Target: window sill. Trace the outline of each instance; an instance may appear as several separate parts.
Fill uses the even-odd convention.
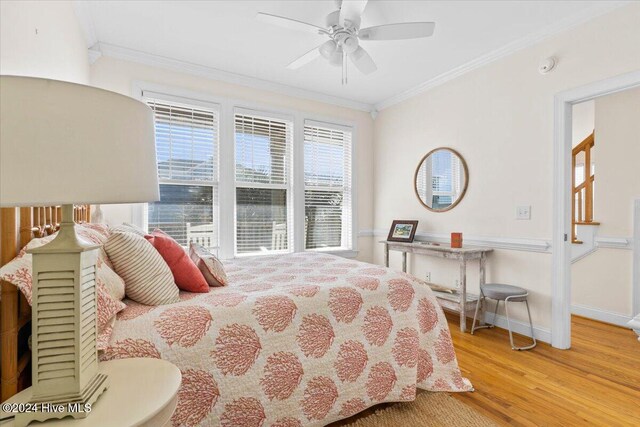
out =
[[[355,259],[360,251],[355,250],[345,249],[337,249],[333,250],[311,250],[296,253],[309,253],[329,254],[346,258]],[[264,256],[284,255],[288,254],[292,254],[297,252],[276,252],[274,253],[267,253],[261,254],[257,253],[253,253],[242,255],[236,254],[232,259],[243,259],[260,258]]]

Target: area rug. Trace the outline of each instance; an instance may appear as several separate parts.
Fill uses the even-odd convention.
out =
[[[410,427],[497,427],[496,423],[482,415],[472,408],[460,402],[446,393],[438,393],[422,392],[417,395],[415,402],[396,403],[383,407],[374,407],[359,416],[352,422],[345,420],[339,424],[345,427],[390,427],[395,426]]]

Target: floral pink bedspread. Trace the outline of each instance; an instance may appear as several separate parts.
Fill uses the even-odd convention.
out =
[[[181,369],[183,377],[177,408],[172,420],[174,426],[263,426],[292,427],[306,425],[323,425],[352,415],[380,402],[414,400],[416,388],[434,391],[469,391],[473,386],[460,374],[445,317],[428,287],[408,275],[369,264],[324,254],[303,253],[230,261],[225,264],[230,283],[228,287],[214,288],[207,294],[181,293],[182,301],[173,305],[150,307],[127,301],[128,308],[119,313],[109,346],[101,355],[102,360],[131,357],[154,357],[169,360]]]

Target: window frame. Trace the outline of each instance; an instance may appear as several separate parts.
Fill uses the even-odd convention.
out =
[[[353,229],[355,225],[354,213],[355,201],[354,193],[355,189],[354,184],[354,131],[354,127],[306,118],[303,122],[303,136],[302,143],[304,152],[304,145],[305,141],[304,134],[304,130],[307,126],[312,127],[334,130],[350,134],[349,155],[348,160],[350,161],[348,182],[346,175],[343,179],[343,184],[341,187],[327,186],[307,186],[305,179],[303,177],[302,183],[305,193],[307,189],[311,190],[337,192],[341,191],[344,195],[348,190],[350,203],[342,205],[344,215],[347,208],[351,223],[345,232],[344,227],[342,231],[341,242],[347,237],[348,245],[339,247],[319,248],[307,249],[305,241],[303,247],[303,251],[316,252],[326,252],[330,253],[335,252],[350,251],[354,250],[354,246],[357,239]],[[303,193],[303,204],[305,204],[303,211],[303,216],[306,216],[306,195]],[[301,165],[304,171],[304,154]],[[347,165],[345,164],[345,170]]]
[[[216,115],[217,123],[215,147],[216,157],[217,162],[214,175],[212,181],[204,180],[193,180],[163,179],[158,177],[158,185],[187,186],[207,187],[212,189],[212,214],[216,229],[216,237],[217,239],[216,246],[210,247],[219,253],[221,245],[220,226],[220,204],[219,200],[220,184],[220,147],[222,139],[220,133],[222,124],[221,117],[221,107],[219,103],[210,102],[189,97],[178,96],[150,90],[141,89],[139,99],[147,105],[148,100],[153,99],[169,104],[173,104],[196,108],[200,108],[213,111]],[[144,230],[148,230],[149,223],[148,219],[149,207],[149,202],[142,204],[142,221],[136,225],[141,225]]]
[[[195,106],[199,103],[218,106],[218,121],[219,125],[218,136],[218,253],[221,259],[235,259],[235,199],[235,154],[234,113],[237,109],[252,110],[271,117],[291,120],[293,124],[291,175],[291,200],[293,212],[293,220],[289,227],[293,227],[291,235],[293,252],[305,252],[304,231],[305,208],[304,197],[304,121],[313,121],[332,126],[340,126],[351,129],[351,249],[337,250],[328,250],[324,252],[354,259],[358,253],[358,237],[357,184],[358,166],[355,160],[358,141],[358,128],[355,122],[332,116],[327,116],[306,111],[275,107],[271,105],[225,97],[216,96],[202,92],[151,82],[136,80],[132,82],[132,97],[144,102],[144,93],[152,93],[171,99],[180,99]],[[131,215],[131,222],[139,226],[146,227],[147,203],[133,204]],[[220,159],[233,158],[234,162],[225,162]]]
[[[295,132],[294,117],[281,114],[273,113],[266,111],[234,106],[232,119],[234,160],[233,163],[234,181],[234,201],[233,205],[234,211],[234,224],[233,255],[237,258],[242,258],[254,256],[272,255],[290,253],[295,252],[294,243],[294,207],[293,170],[295,161],[293,153],[293,147],[295,144]],[[238,181],[236,174],[236,168],[237,160],[235,155],[237,143],[235,121],[236,123],[236,115],[251,116],[265,119],[285,122],[286,125],[291,127],[290,132],[291,141],[287,141],[286,154],[289,160],[288,169],[285,174],[286,183],[282,184],[278,184]],[[238,225],[237,220],[238,207],[237,200],[237,188],[282,190],[286,190],[287,240],[287,250],[271,251],[263,253],[258,252],[242,253],[238,253],[237,229]]]

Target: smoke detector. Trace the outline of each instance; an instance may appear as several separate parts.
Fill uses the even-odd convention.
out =
[[[542,74],[546,74],[548,73],[555,68],[557,62],[556,58],[552,57],[548,57],[540,62],[538,69],[539,73]]]

